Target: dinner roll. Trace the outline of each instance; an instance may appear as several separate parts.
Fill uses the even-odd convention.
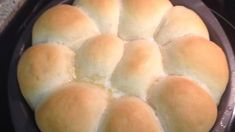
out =
[[[76,57],[75,59],[77,80],[90,82],[93,83],[105,85],[106,81],[108,81],[108,80],[117,64],[120,60],[122,56],[124,48],[124,45],[121,39],[113,35],[105,34],[103,34],[90,39],[77,51]]]
[[[149,106],[143,101],[138,98],[134,97],[123,97],[121,98],[115,102],[113,104],[110,109],[111,109],[109,114],[107,116],[107,123],[104,132],[161,132],[163,131],[161,127],[161,125],[158,120],[150,106]]]
[[[118,34],[122,39],[127,40],[131,40],[143,38],[152,38],[154,33],[160,24],[163,17],[166,13],[172,6],[171,2],[168,0],[122,0],[122,8],[121,8],[119,21]]]
[[[74,5],[75,5],[82,8],[83,10],[84,11],[94,20],[100,30],[101,33],[106,33],[104,34],[110,33],[108,34],[113,34],[117,35],[119,19],[120,1],[118,0],[76,0],[74,1]]]
[[[198,15],[193,11],[183,6],[174,6],[174,7],[170,9],[170,11],[166,14],[168,15],[164,17],[163,22],[158,32],[157,31],[154,37],[157,42],[157,43],[162,45],[165,44],[170,41],[174,41],[174,39],[181,37],[185,35],[191,34],[203,37],[207,39],[209,39],[209,34],[207,28],[204,23]]]
[[[96,35],[99,34],[98,28],[96,26],[92,19],[91,19],[80,9],[76,7],[70,5],[66,5],[64,4],[62,5],[58,5],[51,8],[42,14],[39,18],[35,23],[33,29],[32,38],[33,36],[33,44],[44,43],[48,42],[62,44],[67,46],[74,50],[78,49],[84,41],[88,38]]]
[[[207,28],[200,16],[192,10],[186,7],[178,5],[173,6],[169,0],[74,0],[72,5],[64,4],[59,4],[49,8],[34,22],[32,34],[32,47],[23,52],[18,64],[17,77],[22,95],[33,109],[38,127],[42,132],[192,132],[209,132],[214,125],[217,115],[217,107],[228,83],[229,77],[229,66],[222,48],[210,40]]]
[[[99,126],[99,123],[106,108],[108,103],[108,96],[106,92],[102,89],[93,85],[84,83],[73,83],[66,86],[62,89],[54,93],[36,110],[36,121],[39,127],[42,132],[96,132]]]
[[[218,104],[227,84],[229,75],[228,66],[225,56],[221,48],[211,41],[209,41],[201,37],[195,36],[186,36],[178,39],[169,43],[162,47],[163,64],[165,71],[169,74],[179,75],[183,75],[191,78],[195,80],[200,84],[205,85],[211,95],[216,102]]]
[[[166,132],[188,132],[192,131],[197,132],[208,132],[213,125],[216,119],[217,112],[217,108],[215,103],[209,94],[202,89],[199,85],[194,82],[183,77],[177,76],[169,76],[162,79],[151,88],[149,94],[149,101],[151,105],[155,110],[156,114],[159,118],[164,127]]]
[[[67,83],[72,80],[75,76],[74,65],[74,52],[65,46],[51,43],[45,43],[33,46],[26,50],[21,57],[18,64],[17,75],[19,83],[20,89],[23,95],[32,108],[35,109],[40,102],[46,97],[58,89],[58,86]]]
[[[150,85],[155,79],[163,74],[163,71],[161,55],[159,49],[156,44],[156,43],[150,41],[144,40],[135,40],[125,44],[125,49],[124,54],[121,61],[120,62],[117,66],[111,78],[111,82],[113,87],[122,91],[130,95],[133,95],[138,96],[142,98],[145,98],[145,93],[147,89],[148,89]]]

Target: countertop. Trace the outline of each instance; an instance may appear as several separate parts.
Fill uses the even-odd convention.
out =
[[[27,0],[0,0],[0,33],[2,32],[4,28],[8,25],[9,21],[13,20],[12,19],[20,8],[21,8],[26,1]]]

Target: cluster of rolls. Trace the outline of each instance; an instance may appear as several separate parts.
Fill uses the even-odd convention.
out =
[[[217,116],[217,106],[226,87],[229,73],[225,54],[222,49],[209,39],[208,31],[202,20],[194,11],[182,6],[173,6],[169,0],[75,0],[73,5],[60,4],[50,8],[41,15],[35,23],[32,32],[32,46],[23,53],[18,64],[18,81],[22,94],[35,113],[35,120],[41,132],[188,132],[192,131],[199,132],[207,132],[212,128]]]

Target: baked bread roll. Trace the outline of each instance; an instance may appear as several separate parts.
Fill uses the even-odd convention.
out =
[[[172,4],[167,0],[147,0],[149,1],[143,0],[122,0],[122,6],[120,12],[119,24],[118,31],[118,35],[122,38],[126,40],[131,40],[138,39],[142,38],[147,39],[151,38],[158,27],[162,19],[165,14],[172,6]]]
[[[113,103],[113,104],[110,109],[111,109],[108,115],[107,116],[104,132],[141,132],[145,131],[152,132],[161,132],[163,131],[159,122],[150,106],[148,106],[145,102],[138,98],[134,97],[121,97],[120,99]]]
[[[200,84],[205,86],[204,87],[213,98],[216,102],[218,104],[221,97],[226,87],[228,78],[228,67],[227,63],[226,58],[221,48],[212,42],[200,37],[196,36],[189,36],[191,35],[179,38],[169,43],[162,47],[163,62],[165,70],[168,74],[181,75],[191,78]]]
[[[69,47],[74,50],[78,49],[81,45],[86,39],[96,35],[99,34],[99,31],[93,20],[89,17],[79,8],[67,5],[60,5],[48,10],[47,13],[42,14],[42,15],[34,24],[32,36],[33,44],[44,43],[50,42],[53,43],[57,43],[65,45]]]
[[[159,80],[159,82],[155,83],[152,87],[149,94],[149,101],[151,105],[155,110],[156,113],[160,119],[163,126],[167,132],[188,132],[186,131],[204,132],[209,131],[213,125],[216,119],[217,111],[216,105],[211,96],[205,91],[199,85],[192,81],[183,77],[177,76],[170,76],[163,79]]]
[[[86,12],[88,16],[92,18],[97,25],[101,33],[117,35],[118,29],[119,18],[120,2],[119,0],[98,0],[100,1],[94,0],[75,0],[74,3],[74,5],[79,7],[80,8],[81,8]]]
[[[206,26],[195,12],[182,6],[174,6],[167,0],[93,0],[75,0],[73,5],[62,4],[52,7],[43,13],[34,24],[32,38],[32,47],[26,50],[20,58],[18,65],[17,74],[20,89],[24,97],[34,111],[37,125],[42,132],[168,132],[188,132],[192,130],[199,132],[205,132],[211,129],[217,117],[217,106],[228,82],[229,74],[226,57],[222,49],[210,40]]]
[[[18,64],[18,68],[17,72],[19,84],[23,95],[28,102],[31,108],[35,109],[38,104],[44,100],[47,96],[55,91],[59,86],[67,83],[71,81],[75,78],[75,71],[74,64],[75,54],[68,47],[61,45],[49,43],[43,44],[33,46],[25,51],[23,55],[22,55]]]
[[[209,34],[207,28],[203,22],[197,14],[193,11],[182,6],[174,6],[166,15],[162,21],[162,23],[160,28],[158,32],[157,31],[154,37],[157,43],[163,45],[170,41],[172,41],[177,38],[187,35],[194,35],[203,37],[207,39],[209,39]]]
[[[163,69],[161,59],[161,55],[156,43],[145,40],[137,40],[129,42],[125,46],[125,50],[123,56],[112,75],[111,80],[112,86],[117,89],[130,95],[139,96],[137,97],[145,98],[146,96],[146,92],[150,86],[153,81],[158,77],[160,77],[163,73]]]
[[[73,84],[68,84],[59,90],[54,93],[41,105],[39,107],[36,111],[36,121],[41,131],[50,132],[92,132],[97,131],[99,126],[99,122],[101,119],[105,109],[108,104],[108,95],[105,90],[90,84],[78,83],[71,83]]]
[[[82,47],[78,50],[75,59],[75,66],[76,70],[77,80],[86,81],[93,83],[101,84],[101,85],[108,81],[116,66],[120,60],[122,56],[124,48],[124,45],[123,41],[114,35],[107,34],[103,34],[90,39],[86,41]]]

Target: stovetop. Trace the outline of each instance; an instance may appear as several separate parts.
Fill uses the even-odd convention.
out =
[[[39,1],[29,0],[17,14],[6,29],[1,35],[0,33],[0,42],[1,46],[0,51],[0,72],[2,76],[0,76],[0,95],[1,115],[0,122],[1,130],[7,130],[7,132],[13,132],[13,127],[11,121],[8,105],[7,94],[7,86],[6,86],[8,70],[9,65],[12,54],[19,36],[21,33],[22,29],[18,28],[23,26],[19,26],[23,24],[24,20],[34,13],[35,5],[39,8],[49,1],[50,0],[43,0]],[[225,31],[230,41],[234,51],[235,51],[235,27],[232,25],[235,25],[235,14],[234,10],[235,8],[235,4],[233,4],[232,0],[203,0],[207,6],[208,6],[218,19]],[[235,119],[233,122],[232,131],[235,131]]]

